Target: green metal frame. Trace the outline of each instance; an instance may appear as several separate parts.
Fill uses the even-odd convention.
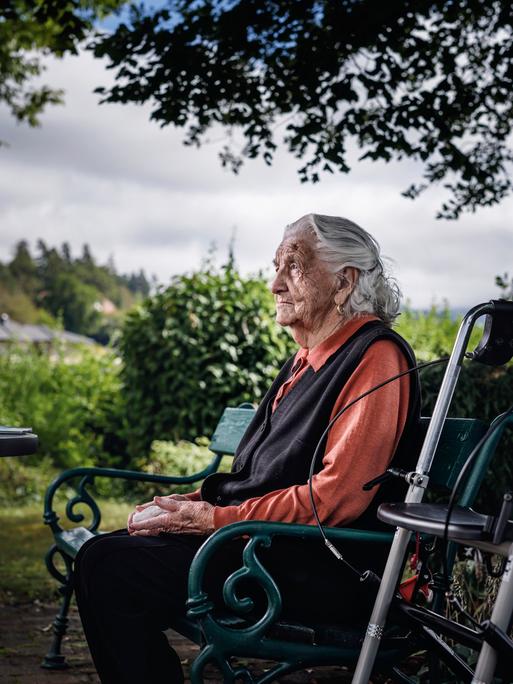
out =
[[[191,667],[192,684],[201,684],[205,665],[213,662],[221,671],[225,682],[243,681],[264,684],[293,671],[316,665],[339,665],[354,666],[359,654],[365,628],[348,629],[334,625],[331,633],[336,635],[335,643],[322,642],[322,630],[315,624],[301,625],[280,622],[281,600],[279,589],[269,572],[259,560],[259,549],[268,548],[276,537],[303,539],[319,539],[318,528],[311,526],[254,521],[236,523],[216,531],[199,549],[191,567],[189,581],[188,620],[199,624],[203,640],[203,648]],[[479,420],[450,418],[446,420],[430,475],[430,484],[437,489],[450,490],[468,456],[486,431],[487,425]],[[390,675],[398,682],[413,682],[396,667],[401,659],[422,647],[422,634],[404,624],[394,624],[393,618],[382,640],[375,668]],[[247,538],[241,566],[225,582],[223,590],[224,609],[216,608],[204,588],[204,579],[209,560],[227,543],[241,537]],[[483,447],[460,497],[466,506],[474,500],[500,438],[504,426]],[[345,542],[360,542],[366,544],[391,544],[393,533],[339,528],[325,528],[328,538],[343,550]],[[267,608],[256,622],[248,621],[251,599],[237,595],[240,580],[250,578],[261,586],[267,598]],[[276,661],[276,665],[259,677],[245,666],[235,665],[233,659],[262,659]],[[424,427],[429,419],[422,419]]]
[[[63,669],[67,667],[65,656],[61,653],[62,641],[68,626],[68,613],[73,591],[73,562],[80,548],[89,538],[100,533],[101,517],[101,510],[90,489],[93,485],[96,478],[122,479],[126,481],[149,482],[168,486],[200,483],[207,476],[217,471],[224,456],[232,457],[238,443],[255,412],[251,404],[243,404],[236,408],[226,408],[223,413],[214,433],[209,447],[212,452],[212,460],[203,470],[188,476],[158,475],[129,470],[92,467],[78,467],[64,471],[49,486],[45,494],[43,520],[51,529],[54,540],[45,557],[46,566],[49,572],[61,585],[59,590],[63,597],[59,612],[53,623],[53,639],[49,650],[42,663],[43,667],[49,669]],[[63,485],[72,486],[76,492],[66,505],[65,512],[67,519],[78,526],[68,530],[60,525],[58,516],[54,509],[54,499],[57,492]],[[87,526],[79,526],[85,519],[85,515],[77,510],[78,505],[89,509],[91,520]],[[189,637],[197,636],[197,631],[190,626],[184,624],[183,629]],[[56,564],[56,557],[61,557],[65,567],[65,573],[61,572]]]
[[[346,646],[315,643],[316,631],[309,626],[280,622],[282,600],[278,586],[259,558],[259,549],[270,547],[276,537],[284,537],[304,540],[319,539],[318,529],[314,526],[252,521],[234,523],[215,532],[199,549],[191,567],[189,579],[188,619],[199,623],[204,642],[203,648],[191,667],[191,681],[196,684],[203,681],[202,675],[205,664],[214,662],[222,672],[224,682],[233,682],[237,679],[263,684],[287,673],[313,665],[342,665],[354,662],[355,654],[362,636],[358,630],[345,634]],[[204,588],[205,570],[214,553],[224,544],[241,537],[249,537],[243,552],[242,566],[224,581],[223,596],[226,611],[216,610]],[[359,542],[367,544],[388,545],[393,537],[393,533],[337,528],[326,528],[327,537],[334,543]],[[247,618],[253,606],[252,598],[239,596],[237,590],[241,580],[251,579],[263,589],[267,600],[264,612],[255,622]],[[234,668],[230,661],[236,656],[277,660],[277,665],[256,680],[245,667]],[[407,645],[404,639],[397,639],[394,647],[385,654],[389,666]]]
[[[177,620],[173,628],[202,646],[201,652],[191,667],[192,684],[201,683],[204,666],[212,661],[221,669],[225,682],[232,682],[236,679],[263,684],[292,671],[315,665],[352,665],[356,661],[363,636],[362,630],[334,629],[335,639],[323,644],[316,626],[285,623],[280,620],[281,598],[277,584],[259,559],[259,550],[269,547],[276,538],[314,539],[320,537],[316,526],[251,521],[232,524],[215,532],[199,549],[191,567],[187,617]],[[54,638],[42,666],[54,669],[66,667],[60,644],[68,626],[67,614],[72,595],[74,558],[85,541],[100,532],[101,511],[90,490],[95,478],[102,477],[157,483],[165,486],[198,482],[217,470],[224,455],[232,456],[255,411],[249,404],[236,409],[226,409],[212,437],[212,460],[203,471],[185,477],[154,475],[134,471],[98,468],[75,468],[64,472],[52,482],[46,493],[44,519],[54,535],[54,543],[47,552],[46,563],[50,574],[61,583],[62,606],[54,622]],[[470,419],[447,419],[440,441],[431,475],[431,483],[439,487],[450,487],[471,450],[486,430],[486,424]],[[247,539],[240,568],[226,579],[223,589],[224,607],[215,607],[204,588],[204,576],[209,559],[225,544],[242,537]],[[390,673],[400,658],[418,648],[418,640],[409,630],[392,625],[382,641],[383,646],[377,667]],[[328,538],[342,547],[348,541],[379,545],[390,544],[393,533],[343,528],[325,528]],[[500,429],[482,450],[462,497],[466,506],[473,500],[500,438]],[[256,621],[249,618],[251,599],[237,594],[240,581],[250,577],[262,587],[267,598],[267,609]],[[66,517],[78,526],[70,530],[63,529],[53,507],[55,495],[61,485],[74,485],[75,493],[65,507]],[[232,665],[234,657],[276,660],[276,667],[256,678],[246,667]],[[89,508],[92,520],[87,527],[80,526],[85,516],[75,509],[80,504]],[[56,554],[64,560],[66,571],[62,573],[55,565]],[[397,681],[410,682],[406,676],[396,671]]]

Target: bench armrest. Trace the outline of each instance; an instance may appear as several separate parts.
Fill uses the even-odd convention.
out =
[[[268,571],[260,562],[257,552],[258,547],[269,547],[274,537],[285,537],[301,539],[320,539],[320,533],[316,526],[272,522],[252,521],[244,521],[228,525],[218,530],[204,542],[196,554],[189,573],[187,615],[191,619],[201,619],[203,629],[212,634],[227,627],[218,625],[212,613],[213,605],[204,588],[204,577],[207,564],[216,550],[223,544],[236,538],[249,537],[244,549],[241,567],[226,579],[223,589],[223,596],[226,607],[237,616],[243,618],[254,605],[249,597],[239,598],[236,591],[239,580],[250,578],[259,584],[267,596],[267,607],[263,616],[255,622],[240,628],[240,634],[251,638],[263,635],[281,613],[282,601],[278,587]],[[390,544],[393,538],[393,533],[343,528],[333,528],[325,527],[324,531],[331,542],[357,541],[363,543]]]
[[[74,508],[79,504],[85,505],[91,510],[92,520],[88,528],[91,532],[96,532],[101,522],[101,515],[99,507],[88,489],[94,482],[95,478],[100,477],[133,481],[158,483],[167,485],[186,484],[192,484],[202,480],[217,470],[223,455],[214,454],[210,463],[203,470],[191,475],[183,476],[164,475],[145,473],[138,471],[93,467],[78,467],[64,471],[46,489],[44,504],[44,522],[49,525],[54,534],[60,533],[64,529],[58,524],[59,518],[53,509],[54,496],[59,488],[66,483],[73,483],[77,494],[67,502],[65,511],[68,519],[76,524],[84,521],[84,514],[75,512]]]

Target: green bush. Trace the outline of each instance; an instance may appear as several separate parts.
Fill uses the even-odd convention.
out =
[[[49,355],[26,348],[16,348],[0,354],[0,423],[5,424],[30,426],[39,435],[40,445],[38,453],[26,460],[31,464],[37,464],[43,457],[48,457],[53,465],[60,468],[68,468],[80,465],[122,465],[125,448],[123,440],[123,412],[121,385],[119,374],[119,362],[111,352],[84,349],[69,356],[63,351]]]
[[[50,457],[41,457],[37,466],[31,466],[26,464],[27,457],[7,458],[0,458],[0,507],[8,507],[21,504],[29,504],[33,502],[41,502],[47,486],[59,472],[52,464]]]
[[[209,439],[205,438],[200,438],[193,442],[182,440],[175,442],[156,440],[152,443],[149,456],[134,464],[135,468],[147,473],[162,475],[188,476],[200,472],[208,466],[214,455],[208,448]],[[160,484],[144,483],[136,483],[126,488],[131,498],[140,501],[146,501],[159,494],[180,493],[190,492],[198,488],[200,483],[166,486]],[[230,470],[232,461],[231,457],[225,457],[221,462],[219,470],[225,472]]]
[[[194,438],[211,433],[224,406],[246,401],[259,402],[282,364],[294,348],[293,340],[274,322],[274,301],[262,277],[242,278],[231,262],[218,269],[209,264],[200,272],[175,277],[168,288],[159,292],[127,316],[122,334],[120,347],[124,363],[122,373],[127,408],[129,451],[134,456],[146,452],[154,439],[174,440]]]
[[[428,312],[423,312],[412,310],[407,307],[401,312],[394,329],[407,340],[414,350],[418,359],[425,361],[449,354],[451,350],[463,317],[454,317],[447,305],[443,309],[437,309],[434,305]],[[480,337],[480,329],[476,326],[470,340],[471,347],[476,344]]]

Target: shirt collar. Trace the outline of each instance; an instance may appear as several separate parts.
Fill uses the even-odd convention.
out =
[[[310,349],[306,348],[299,349],[295,357],[295,366],[300,359],[306,359],[307,363],[312,366],[314,371],[318,372],[334,352],[335,352],[359,329],[366,323],[370,321],[379,320],[379,318],[373,315],[364,315],[348,321],[327,338],[315,346]]]

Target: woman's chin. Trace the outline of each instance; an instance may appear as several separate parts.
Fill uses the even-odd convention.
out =
[[[283,327],[288,326],[293,326],[298,322],[296,316],[292,313],[294,312],[282,311],[277,310],[275,319],[278,324]]]

